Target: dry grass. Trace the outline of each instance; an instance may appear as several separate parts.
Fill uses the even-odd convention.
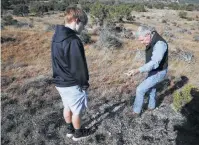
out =
[[[19,67],[19,68],[12,67],[8,70],[6,69],[2,71],[2,75],[6,75],[8,73],[9,75],[18,74],[22,74],[22,72],[30,72],[33,76],[38,74],[41,70],[46,70],[47,65],[49,68],[50,60],[50,43],[52,35],[52,33],[48,32],[40,32],[40,33],[29,30],[23,31],[25,30],[19,30],[10,29],[6,30],[2,30],[2,37],[9,37],[14,38],[17,40],[15,42],[11,42],[5,43],[2,44],[2,61],[6,68],[7,67],[10,65],[24,64],[26,66],[23,68]],[[9,61],[9,65],[8,64]]]
[[[42,18],[33,17],[29,18],[19,17],[15,17],[18,21],[29,22],[33,21],[34,27],[32,28],[18,28],[8,27],[2,31],[2,37],[10,37],[16,39],[15,42],[8,42],[2,44],[2,60],[3,68],[2,75],[14,75],[20,78],[24,78],[34,76],[41,74],[49,73],[51,71],[50,54],[50,47],[51,39],[53,32],[44,32],[44,27],[48,24],[61,24],[63,19],[60,14],[54,14],[50,16],[45,16]],[[193,35],[199,32],[199,31],[195,25],[195,21],[187,21],[183,19],[178,18],[178,11],[168,10],[149,10],[149,12],[138,13],[133,11],[132,14],[141,19],[136,20],[136,23],[128,24],[124,24],[124,28],[130,29],[134,31],[137,29],[137,23],[147,24],[155,26],[160,33],[164,31],[166,27],[169,27],[176,38],[172,38],[173,42],[169,43],[170,50],[174,50],[177,48],[181,48],[193,51],[195,57],[198,58],[199,57],[198,48],[198,42],[193,42]],[[91,74],[97,70],[91,68],[99,67],[97,72],[99,76],[106,76],[112,73],[116,74],[110,79],[116,80],[113,78],[120,79],[116,77],[121,75],[120,73],[133,67],[139,66],[140,64],[132,62],[135,55],[134,50],[145,47],[136,40],[123,39],[123,48],[114,53],[99,51],[94,49],[88,45],[85,46],[89,67]],[[178,72],[176,75],[180,75],[182,73],[191,77],[190,80],[196,83],[193,76],[197,76],[198,72],[197,62],[194,64],[185,64],[179,65],[178,64],[179,68],[175,66],[175,71]],[[189,34],[186,32],[183,34],[175,31],[178,27],[171,25],[172,21],[178,23],[182,29],[185,28],[192,32],[192,34]],[[166,23],[168,24],[164,24],[156,20],[161,18],[170,20]],[[92,36],[92,40],[96,42],[99,36]],[[188,15],[192,15],[195,16],[197,12],[188,12]],[[151,19],[146,19],[146,17],[142,17],[142,14],[146,16],[150,15]],[[195,27],[195,30],[190,30],[189,25],[192,27]],[[170,62],[172,67],[177,62]],[[185,71],[179,67],[184,65]],[[91,77],[91,81],[95,82],[95,78]],[[185,70],[190,67],[191,68],[197,68],[195,69],[191,69]],[[118,69],[122,69],[119,72]],[[97,64],[101,66],[95,65]],[[23,76],[19,76],[23,74]]]

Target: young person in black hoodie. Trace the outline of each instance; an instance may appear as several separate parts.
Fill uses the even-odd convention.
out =
[[[88,130],[81,128],[81,116],[82,112],[87,106],[87,96],[86,91],[89,86],[88,79],[89,81],[89,77],[86,59],[83,45],[77,34],[81,33],[88,21],[87,15],[84,11],[79,8],[75,7],[68,7],[65,12],[64,21],[65,19],[65,25],[57,25],[55,31],[54,35],[52,39],[51,51],[52,63],[53,77],[53,81],[62,99],[64,107],[63,115],[65,120],[67,124],[67,137],[72,137],[73,141],[77,141],[85,137],[89,134]]]

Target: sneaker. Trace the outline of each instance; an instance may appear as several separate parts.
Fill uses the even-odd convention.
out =
[[[67,129],[67,134],[66,135],[68,138],[72,138],[75,132],[75,130],[73,126],[68,126]]]
[[[130,119],[139,118],[140,116],[140,114],[133,112],[129,112],[126,114]]]
[[[78,129],[80,130],[75,130],[75,132],[72,139],[74,140],[72,141],[77,141],[87,138],[90,134],[90,133],[89,129]]]
[[[74,130],[68,130],[66,135],[68,138],[72,138],[75,132]]]
[[[147,109],[148,112],[152,112],[155,108],[152,109],[150,108]]]

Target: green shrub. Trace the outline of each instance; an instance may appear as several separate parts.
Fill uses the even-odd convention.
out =
[[[162,3],[158,3],[153,5],[156,9],[164,9],[164,4]]]
[[[176,10],[184,10],[189,11],[198,10],[199,6],[199,5],[195,4],[181,4],[175,3],[171,3],[167,6],[171,9]]]
[[[19,22],[17,20],[13,19],[14,18],[10,15],[5,15],[7,16],[3,16],[2,20],[2,24],[5,26],[8,25],[15,25]]]
[[[152,9],[153,7],[154,6],[150,3],[147,3],[146,6],[147,8]]]
[[[141,12],[146,12],[146,10],[143,4],[138,4],[134,6],[133,9],[134,11]]]
[[[48,3],[40,2],[34,2],[30,4],[30,12],[36,15],[42,15],[45,13],[43,12],[48,12]]]
[[[184,105],[185,105],[191,101],[192,99],[191,90],[195,88],[191,85],[188,85],[186,86],[181,90],[183,91],[178,92],[177,90],[173,95],[173,104],[174,108],[176,111],[180,111]]]
[[[66,8],[67,7],[60,2],[59,2],[55,4],[57,5],[54,6],[54,10],[58,11],[59,10],[60,11],[64,11]]]
[[[5,10],[9,8],[11,4],[10,3],[8,0],[1,0],[1,6],[2,10]]]
[[[91,16],[96,17],[94,18],[98,19],[98,23],[101,25],[103,25],[104,19],[106,19],[107,15],[107,10],[104,4],[100,3],[101,2],[96,2],[96,3],[92,5],[90,12]]]
[[[50,0],[47,4],[46,2],[46,6],[48,10],[57,10],[55,9],[57,6],[58,2],[55,0]]]
[[[92,3],[81,1],[79,1],[80,5],[81,5],[83,10],[88,13],[90,12],[92,5]]]
[[[107,7],[108,15],[108,19],[112,19],[114,21],[119,22],[123,20],[123,18],[128,19],[132,19],[130,18],[131,16],[131,9],[128,5],[122,4],[121,5],[115,6],[111,6]]]
[[[178,14],[180,18],[182,18],[186,19],[187,17],[187,12],[181,11],[182,12],[178,12],[180,13]]]
[[[91,37],[87,32],[83,31],[79,36],[79,37],[81,40],[83,44],[87,44],[91,42]]]
[[[24,16],[28,15],[29,11],[29,7],[28,6],[23,4],[19,4],[19,5],[14,6],[13,13],[15,15],[19,15]]]
[[[185,6],[185,10],[189,11],[193,11],[195,8],[196,7],[192,4],[189,4]]]
[[[171,3],[167,6],[171,9],[174,10],[179,10],[180,9],[180,5],[176,3]]]
[[[123,18],[130,18],[132,8],[129,6],[125,4],[115,5],[114,6],[110,5],[106,5],[102,3],[101,4],[98,0],[98,2],[94,3],[91,8],[90,11],[91,17],[93,20],[93,22],[96,22],[100,24],[101,25],[103,25],[104,21],[113,22],[119,22],[123,20]]]
[[[187,5],[183,4],[179,6],[179,10],[186,10],[186,6]]]

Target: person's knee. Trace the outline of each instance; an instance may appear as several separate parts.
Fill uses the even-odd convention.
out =
[[[69,107],[65,107],[64,110],[63,110],[65,115],[71,115],[72,113]]]
[[[145,94],[146,92],[146,90],[142,87],[137,87],[136,92],[136,94]]]
[[[64,117],[67,119],[69,119],[73,116],[71,114],[67,113],[65,115],[64,113]]]
[[[80,118],[79,114],[73,114],[72,117],[72,122],[75,129],[77,129],[81,128],[81,116]]]

